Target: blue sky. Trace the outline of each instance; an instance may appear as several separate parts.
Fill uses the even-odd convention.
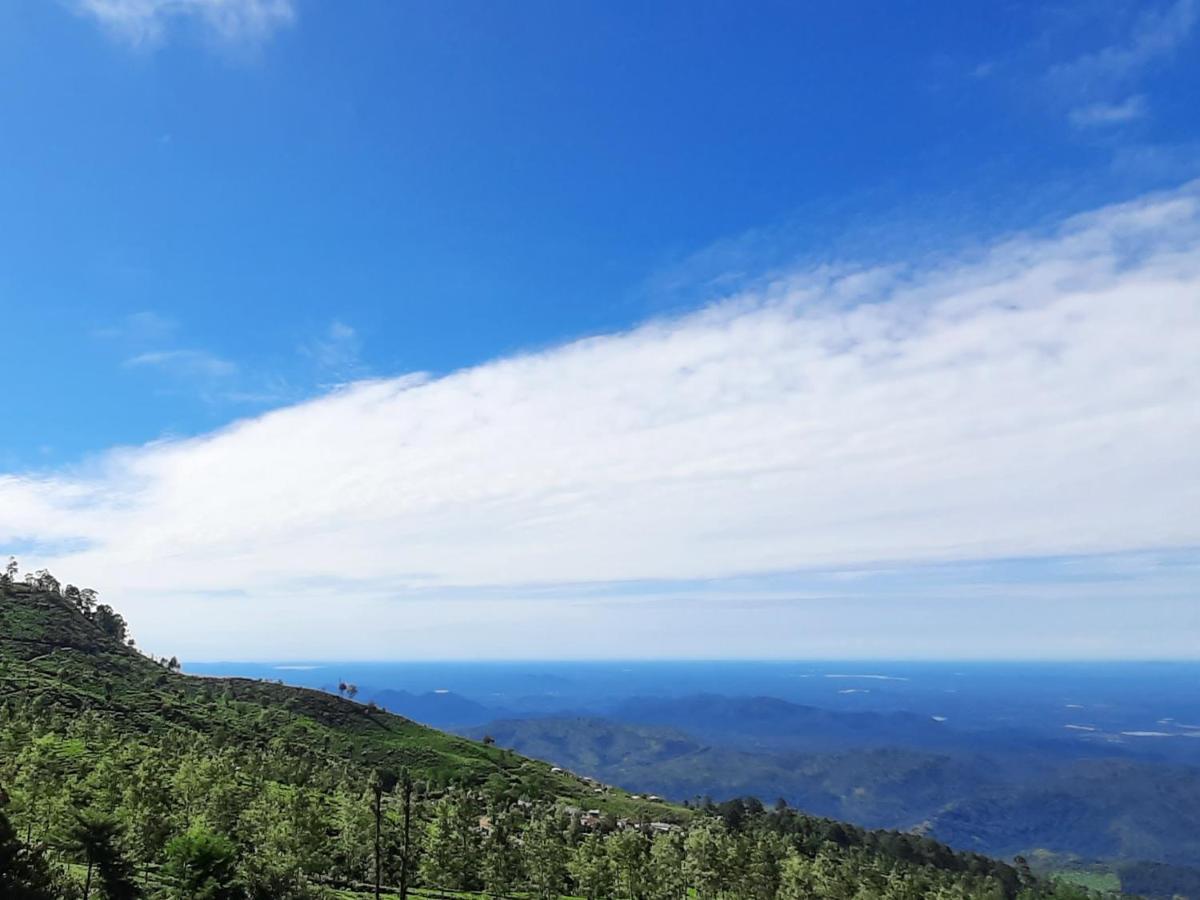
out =
[[[318,3],[301,0],[21,0],[0,8],[0,294],[8,338],[0,363],[8,426],[0,440],[0,546],[109,593],[151,643],[200,656],[611,655],[618,641],[633,655],[1081,656],[1187,655],[1200,636],[1194,605],[1196,529],[1186,512],[1200,485],[1188,448],[1199,432],[1194,401],[1198,230],[1200,7],[1195,2],[1038,4]],[[1054,638],[1032,646],[994,624],[1023,603],[1054,603]],[[247,624],[238,634],[189,624],[217,607]],[[346,624],[377,621],[379,638],[363,646]],[[941,616],[942,632],[899,626]]]

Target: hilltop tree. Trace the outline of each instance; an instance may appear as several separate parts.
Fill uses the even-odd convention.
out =
[[[33,585],[37,590],[49,593],[59,594],[61,590],[60,582],[46,568],[35,572],[33,576]]]
[[[85,615],[90,615],[97,603],[98,593],[94,590],[90,588],[83,588],[79,590],[80,608]]]
[[[127,638],[127,626],[123,617],[106,604],[96,606],[91,616],[93,622],[108,636],[118,641],[124,642]]]

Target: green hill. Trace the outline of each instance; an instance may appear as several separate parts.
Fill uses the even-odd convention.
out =
[[[121,617],[89,595],[43,576],[32,584],[0,582],[0,864],[0,894],[12,898],[142,897],[279,900],[358,895],[377,880],[410,897],[436,890],[458,896],[487,890],[489,896],[676,898],[865,897],[1019,898],[1093,896],[1084,890],[1040,881],[1023,868],[952,850],[928,838],[862,829],[750,801],[692,810],[630,795],[483,741],[452,736],[343,697],[261,680],[192,678],[133,649]]]
[[[191,733],[219,737],[223,743],[246,748],[281,747],[368,767],[408,768],[416,778],[441,786],[451,783],[494,786],[542,798],[554,798],[633,816],[646,804],[633,803],[625,792],[610,788],[598,796],[594,787],[570,775],[553,773],[550,766],[483,743],[443,733],[379,709],[319,691],[257,680],[199,678],[173,672],[104,632],[62,597],[18,584],[8,588],[0,602],[0,676],[3,680],[3,697],[36,696],[40,705],[78,712],[101,712],[117,729],[179,738]]]

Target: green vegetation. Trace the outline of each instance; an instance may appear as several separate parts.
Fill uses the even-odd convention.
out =
[[[134,650],[122,618],[87,591],[61,586],[46,572],[18,582],[11,566],[0,582],[0,896],[18,898],[168,898],[172,900],[302,900],[307,898],[473,896],[509,897],[744,898],[1078,898],[1095,896],[1084,888],[1039,880],[1024,865],[1008,865],[913,835],[868,831],[802,814],[782,804],[771,810],[752,800],[688,809],[639,799],[486,743],[446,735],[345,697],[244,679],[200,679],[180,674],[175,660],[157,661]]]
[[[1064,870],[1053,873],[1052,877],[1057,881],[1084,887],[1097,891],[1115,892],[1119,891],[1121,886],[1119,876],[1114,872],[1095,870]]]

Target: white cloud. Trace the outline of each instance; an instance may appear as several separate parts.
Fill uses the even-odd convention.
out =
[[[81,13],[94,19],[109,31],[136,45],[157,43],[173,21],[196,20],[218,39],[229,43],[256,42],[265,39],[282,27],[294,22],[295,10],[293,0],[77,0],[77,8]]]
[[[140,353],[124,361],[127,367],[140,368],[148,367],[160,369],[183,377],[221,378],[235,374],[238,370],[237,364],[205,351],[189,349],[174,349]]]
[[[1107,103],[1103,102],[1084,105],[1072,110],[1069,115],[1071,123],[1079,127],[1101,127],[1124,124],[1145,117],[1147,108],[1144,97],[1136,95],[1117,103]]]
[[[838,264],[793,273],[764,288],[689,314],[430,379],[418,376],[364,381],[201,437],[111,452],[87,472],[0,477],[0,542],[86,542],[87,548],[36,560],[71,580],[94,584],[128,611],[142,634],[196,654],[311,655],[477,652],[491,640],[517,652],[539,640],[561,650],[636,626],[651,643],[702,622],[716,647],[741,634],[728,605],[683,624],[678,610],[652,612],[633,603],[612,614],[556,585],[583,584],[620,596],[616,580],[709,579],[801,569],[1110,552],[1200,545],[1200,365],[1200,186],[1196,185],[1072,219],[1050,234],[1018,236],[970,255],[880,270]],[[1080,634],[1055,638],[1098,653],[1112,648]],[[766,644],[786,639],[761,616],[750,616]],[[991,596],[976,623],[1004,619]]]

